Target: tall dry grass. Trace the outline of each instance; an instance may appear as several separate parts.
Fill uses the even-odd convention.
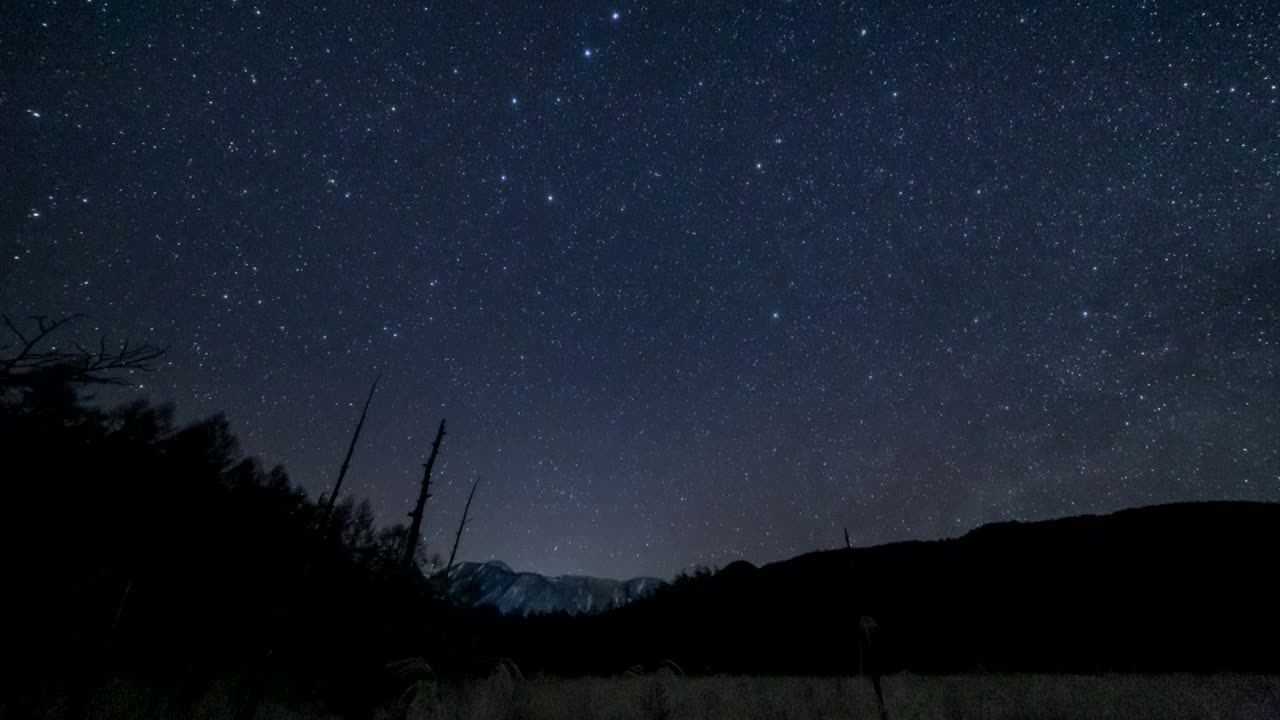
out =
[[[438,703],[424,714],[408,716],[409,720],[811,720],[822,719],[879,720],[879,709],[874,693],[864,678],[736,677],[688,678],[662,671],[647,675],[612,678],[528,679],[494,689],[492,681],[441,685]],[[884,677],[885,702],[892,720],[934,719],[953,720],[1095,720],[1280,720],[1280,678],[1255,676],[1127,675],[1088,676],[982,675],[932,677],[897,675]],[[401,717],[388,708],[384,720]]]
[[[463,681],[432,677],[425,669],[414,667],[407,694],[377,711],[379,720],[876,720],[879,708],[866,678],[742,677],[685,678],[668,669],[613,678],[524,678],[513,664],[496,669],[488,678]],[[1275,720],[1280,717],[1280,677],[1229,675],[1117,675],[1091,676],[1003,675],[929,676],[895,675],[882,679],[886,704],[892,720],[1209,720]],[[84,717],[105,720],[238,720],[234,693],[218,685],[204,697],[179,705],[124,682],[104,685],[89,701]],[[265,701],[252,716],[258,720],[338,719],[315,706],[288,706]],[[39,717],[58,720],[72,716],[53,701]],[[0,708],[0,720],[17,718]]]

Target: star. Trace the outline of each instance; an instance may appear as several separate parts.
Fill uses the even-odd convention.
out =
[[[368,365],[388,365],[352,464],[352,501],[368,495],[380,528],[405,518],[405,484],[441,416],[458,425],[441,452],[452,480],[474,471],[504,478],[461,543],[467,561],[496,555],[525,570],[671,576],[692,562],[768,561],[842,542],[846,524],[868,543],[953,536],[980,523],[1190,499],[1278,499],[1273,413],[1265,404],[1276,365],[1270,275],[1274,263],[1275,109],[1280,104],[1273,32],[1259,17],[1191,13],[1152,21],[1159,34],[1135,36],[1127,3],[1093,3],[1084,26],[1061,14],[967,12],[961,27],[923,21],[892,2],[846,9],[842,37],[823,39],[825,17],[805,4],[783,21],[752,6],[690,14],[673,5],[613,3],[531,21],[522,3],[434,5],[340,3],[295,19],[242,2],[192,23],[168,12],[148,18],[145,44],[113,31],[104,43],[70,43],[41,11],[19,24],[0,22],[0,43],[34,59],[0,91],[12,177],[4,242],[0,313],[89,312],[84,332],[170,344],[173,363],[147,385],[182,416],[223,411],[266,466],[283,462],[312,498],[329,491],[333,462],[321,449],[341,442],[351,415],[322,412],[358,398]],[[456,516],[464,499],[442,479],[437,517]],[[95,20],[113,28],[119,4],[93,1]],[[134,79],[144,57],[163,58],[164,70]],[[699,441],[659,445],[653,427]],[[1067,36],[1090,53],[1045,52]],[[788,495],[775,477],[797,477],[807,492]],[[788,448],[743,458],[741,446]],[[787,508],[760,526],[759,507]],[[759,421],[782,410],[794,424]],[[1157,412],[1180,422],[1145,423]]]

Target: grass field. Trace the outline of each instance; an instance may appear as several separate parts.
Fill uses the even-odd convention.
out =
[[[591,720],[741,720],[878,719],[878,708],[866,678],[735,677],[685,678],[664,671],[657,674],[616,678],[524,679],[502,671],[487,680],[436,683],[426,679],[408,687],[403,701],[378,711],[379,720]],[[1191,719],[1280,719],[1280,677],[1225,675],[1091,676],[1003,675],[927,676],[897,675],[883,679],[888,715],[895,720],[934,718],[950,720]],[[217,688],[182,707],[120,683],[106,687],[91,700],[86,716],[106,720],[148,718],[219,720],[236,717],[229,693]],[[265,702],[251,716],[263,720],[337,719],[315,708],[286,707]],[[44,718],[67,717],[52,707]]]
[[[878,709],[867,679],[753,678],[680,678],[662,674],[639,678],[498,682],[440,689],[430,702],[414,702],[414,715],[421,718],[482,718],[650,720],[681,718],[715,720],[803,720],[823,718],[878,718]],[[1125,718],[1280,718],[1280,678],[1164,676],[978,676],[922,677],[905,675],[885,678],[886,705],[891,718],[1009,719]]]

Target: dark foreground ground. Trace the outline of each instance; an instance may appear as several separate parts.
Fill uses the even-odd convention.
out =
[[[435,682],[424,669],[406,674],[403,701],[378,712],[379,719],[574,720],[676,720],[680,718],[738,720],[877,719],[878,709],[869,681],[862,678],[744,677],[684,678],[669,672],[616,678],[526,679],[504,668],[485,680]],[[903,674],[885,677],[884,689],[889,716],[895,720],[919,718],[1030,719],[1267,719],[1280,718],[1280,677],[1237,675],[1103,675],[1099,676],[1015,675],[916,676]],[[119,682],[105,686],[88,701],[86,718],[240,719],[279,720],[339,717],[314,708],[281,706],[264,701],[253,713],[237,712],[234,687],[216,686],[198,697],[175,701]],[[69,711],[53,702],[42,718],[70,717]]]

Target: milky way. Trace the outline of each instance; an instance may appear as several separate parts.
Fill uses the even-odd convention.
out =
[[[166,368],[144,379],[143,395],[176,402],[184,420],[225,410],[247,451],[281,464],[313,494],[330,488],[370,380],[385,372],[345,487],[370,500],[383,523],[405,519],[438,420],[450,421],[427,514],[429,549],[446,552],[472,476],[484,476],[461,555],[538,571],[669,575],[694,563],[763,562],[841,544],[846,526],[856,544],[957,535],[985,521],[1041,518],[1187,499],[1280,499],[1280,261],[1280,6],[1270,3],[735,3],[63,2],[9,1],[0,12],[0,309],[8,314],[90,312],[79,337],[105,333],[169,345]]]

